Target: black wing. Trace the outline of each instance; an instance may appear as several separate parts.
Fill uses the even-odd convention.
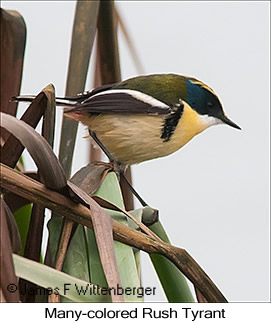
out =
[[[72,109],[66,110],[67,113],[72,112],[77,112],[93,114],[107,113],[120,114],[148,114],[152,115],[163,114],[168,114],[171,110],[170,106],[150,96],[138,91],[122,89],[111,89],[99,92],[86,98],[85,100],[76,103],[68,100],[66,103],[57,101],[57,103],[68,106],[73,107]]]

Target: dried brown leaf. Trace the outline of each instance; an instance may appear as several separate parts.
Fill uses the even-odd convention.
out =
[[[109,166],[103,165],[97,165],[89,164],[86,166],[82,167],[79,171],[74,174],[70,181],[78,186],[84,191],[88,194],[91,195],[100,187],[107,173],[113,169]]]
[[[30,154],[35,162],[42,177],[44,182],[45,186],[59,192],[67,192],[67,183],[65,175],[61,166],[58,160],[53,152],[51,147],[46,140],[42,137],[30,126],[24,122],[2,112],[1,114],[2,127],[6,129],[19,139],[23,146],[27,148]]]
[[[12,252],[17,253],[19,253],[21,249],[21,241],[19,231],[13,215],[7,204],[5,202],[1,196],[0,203],[1,201],[1,209],[3,209],[5,213],[7,226],[9,231],[12,249]]]
[[[8,216],[6,211],[6,207],[4,207],[4,203],[1,198],[1,202],[0,223],[1,223],[0,230],[0,273],[1,278],[0,283],[0,289],[4,297],[3,301],[10,302],[19,302],[19,295],[17,278],[15,274],[12,256],[12,246],[10,232],[7,219]]]
[[[20,142],[15,136],[11,135],[8,138],[8,139],[2,149],[1,154],[1,162],[13,168],[15,167],[25,147]],[[31,127],[35,128],[43,115],[46,108],[46,96],[42,91],[34,100],[23,115],[21,119],[23,121],[30,125]]]
[[[84,91],[90,57],[96,32],[96,27],[100,1],[77,1],[77,2],[73,27],[71,48],[66,89],[66,96],[72,96]],[[78,124],[73,120],[63,117],[61,133],[61,138],[59,154],[59,159],[67,177],[70,177],[71,166]]]
[[[23,19],[19,12],[1,9],[1,84],[0,89],[1,107],[1,111],[12,115],[16,115],[17,103],[13,102],[9,102],[10,98],[15,95],[18,95],[20,90],[25,46],[26,36],[26,27]],[[4,130],[1,134],[3,142],[7,140],[9,134]]]

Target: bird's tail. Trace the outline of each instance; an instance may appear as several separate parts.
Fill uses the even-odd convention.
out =
[[[77,103],[75,99],[71,97],[72,98],[66,98],[56,97],[56,105],[62,106],[65,107],[75,107],[75,106]],[[29,95],[22,95],[18,96],[15,96],[10,99],[11,102],[32,102],[35,98],[37,96]]]
[[[34,100],[35,96],[31,95],[23,95],[19,96],[13,96],[10,100],[10,102],[32,102]]]
[[[75,99],[79,100],[75,97],[67,98],[56,97],[56,105],[64,107],[64,116],[68,118],[73,120],[80,121],[84,118],[84,114],[82,112],[72,109],[75,108],[78,103]],[[12,97],[10,101],[19,102],[32,102],[35,98],[35,96],[31,95],[20,95],[22,96],[18,96]]]

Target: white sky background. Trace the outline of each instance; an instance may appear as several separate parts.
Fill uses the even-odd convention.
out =
[[[160,218],[173,244],[186,249],[204,269],[230,301],[269,301],[269,295],[269,89],[269,13],[270,7],[268,2],[144,2],[120,1],[117,5],[138,50],[146,74],[171,72],[193,76],[205,82],[215,90],[222,102],[227,115],[244,129],[240,131],[225,125],[211,128],[195,138],[182,149],[171,156],[143,163],[133,167],[134,186],[150,205],[160,210]],[[27,27],[27,40],[21,94],[36,94],[49,83],[54,83],[58,97],[64,94],[68,63],[75,2],[20,2],[2,1],[2,8],[18,10],[24,17]],[[87,140],[82,138],[87,133],[80,125],[73,172],[87,163]],[[121,71],[123,79],[137,75],[126,46],[120,36]],[[143,285],[147,286],[160,286],[147,256],[143,256]],[[160,287],[157,295],[146,300],[165,300]],[[33,168],[33,163],[29,161],[28,168]],[[58,134],[61,126],[59,118]],[[89,80],[87,90],[91,87]],[[21,109],[27,108],[22,104]]]

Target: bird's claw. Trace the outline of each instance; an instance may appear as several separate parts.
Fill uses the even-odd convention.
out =
[[[121,170],[120,165],[119,163],[114,161],[115,162],[106,162],[98,161],[94,161],[90,163],[90,165],[97,166],[104,166],[109,168],[116,173],[116,175],[118,179],[119,181],[120,179],[120,174]]]

